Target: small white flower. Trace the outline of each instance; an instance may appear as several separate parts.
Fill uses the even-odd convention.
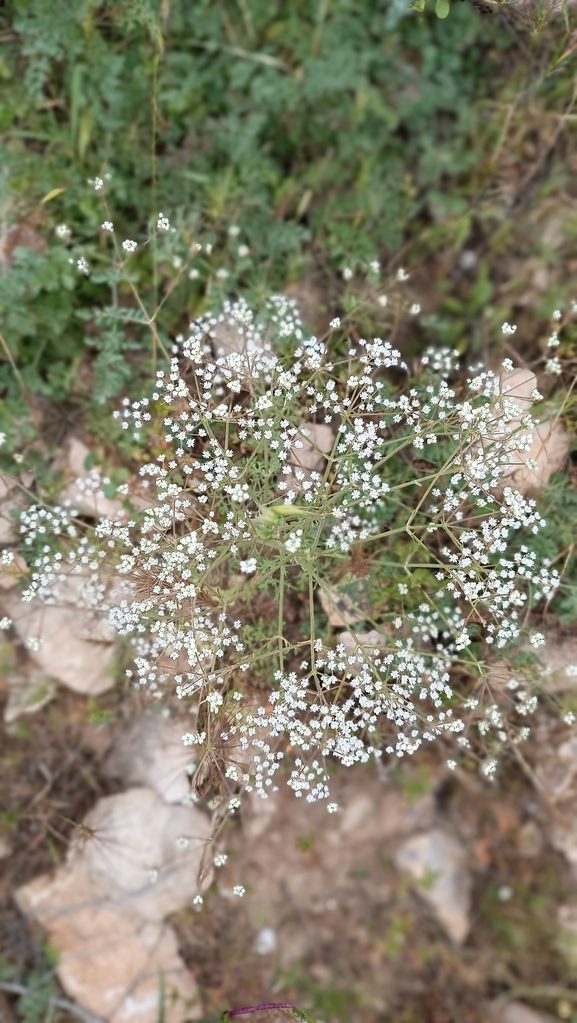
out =
[[[380,264],[378,260],[374,260],[369,263],[369,267],[372,272],[376,274],[380,273]]]
[[[77,259],[77,267],[78,271],[87,275],[89,274],[89,266],[87,260],[82,256]]]
[[[302,542],[302,529],[299,529],[294,532],[290,532],[288,540],[284,544],[285,548],[291,553],[295,553],[301,546]]]
[[[102,190],[104,184],[103,179],[99,177],[95,177],[94,181],[89,181],[89,183],[93,184],[95,190],[98,191]]]
[[[66,224],[62,223],[55,228],[55,232],[58,237],[63,240],[68,240],[71,236],[71,232],[69,228]]]
[[[566,724],[571,725],[575,722],[575,716],[570,710],[563,715],[563,719]]]
[[[503,322],[501,329],[503,334],[506,335],[513,335],[517,329],[517,325],[512,325],[507,322]]]
[[[562,316],[561,310],[558,309],[553,312],[552,317],[553,320],[560,320]]]
[[[157,230],[162,231],[170,231],[170,224],[168,218],[164,217],[163,213],[159,213],[157,223]]]
[[[218,867],[224,866],[227,861],[228,857],[226,853],[217,853],[214,857],[213,861],[215,866]]]
[[[228,231],[229,236],[234,237],[232,238],[237,237],[240,233],[240,228],[237,224],[233,224],[229,226]]]
[[[135,251],[137,247],[137,243],[135,241],[127,239],[122,242],[122,247],[126,252],[131,253]]]
[[[502,901],[508,901],[512,898],[513,892],[512,888],[507,885],[502,885],[498,890],[498,898]]]
[[[384,294],[379,296],[377,300],[378,304],[382,307],[386,307],[388,303],[388,297]]]
[[[201,895],[196,895],[193,900],[193,905],[197,906],[201,906],[203,903],[203,899]]]
[[[530,643],[536,648],[537,648],[546,644],[546,638],[542,633],[536,632],[531,635],[529,639]]]
[[[217,270],[216,275],[217,278],[222,280],[227,279],[229,275],[228,271],[224,268],[221,268]]]
[[[451,770],[455,770],[457,766],[457,762],[453,760],[447,760],[447,767]]]
[[[106,231],[111,232],[114,230],[112,221],[104,221],[101,226],[102,229]]]
[[[256,558],[252,557],[246,560],[240,561],[239,566],[241,572],[245,574],[250,574],[254,573],[257,569],[257,562]]]
[[[238,247],[238,256],[241,258],[246,258],[250,253],[250,248],[245,244],[243,244]]]
[[[347,281],[351,280],[353,276],[353,270],[349,267],[347,267],[343,269],[342,274],[344,280]]]
[[[200,276],[199,270],[195,268],[191,268],[188,274],[189,279],[192,280],[198,279]]]
[[[0,630],[6,630],[10,628],[12,624],[11,618],[7,617],[3,617],[0,621]]]
[[[233,893],[238,896],[240,897],[244,896],[246,889],[241,885],[235,885],[233,888]]]
[[[245,502],[249,496],[247,484],[241,484],[237,483],[232,487],[228,487],[227,490],[233,502],[240,503]]]
[[[327,811],[330,813],[337,813],[339,808],[337,803],[333,802],[332,802],[327,805]]]
[[[417,303],[415,303],[411,305],[410,310],[410,314],[414,315],[418,315],[421,310],[421,306]]]
[[[340,327],[341,322],[339,317],[335,317],[330,323],[330,327],[334,329],[336,329]]]
[[[184,836],[181,836],[177,838],[175,843],[177,848],[182,849],[186,849],[189,845],[189,839]]]
[[[545,368],[545,372],[550,373],[554,375],[560,375],[562,372],[562,364],[558,358],[555,357],[546,361]]]
[[[514,365],[511,359],[507,358],[502,361],[502,366],[505,371],[509,372],[513,371],[514,367]]]
[[[404,269],[405,268],[399,268],[397,272],[397,280],[403,282],[409,279],[409,276]]]

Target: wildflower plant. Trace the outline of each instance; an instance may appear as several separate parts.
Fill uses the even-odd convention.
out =
[[[477,681],[485,677],[488,653],[518,644],[531,608],[554,594],[560,577],[531,549],[531,539],[544,524],[535,503],[511,487],[511,472],[526,462],[534,420],[505,375],[474,369],[465,385],[453,351],[427,349],[411,372],[398,350],[382,338],[359,339],[336,317],[324,339],[308,334],[291,299],[275,295],[255,310],[243,299],[223,301],[220,313],[201,316],[173,343],[167,368],[158,371],[155,391],[137,401],[126,399],[115,417],[144,454],[137,483],[119,487],[127,503],[124,515],[88,526],[71,506],[26,509],[21,516],[22,548],[32,565],[24,600],[58,601],[61,588],[73,579],[81,601],[107,620],[133,651],[127,676],[159,698],[170,684],[195,713],[195,725],[182,739],[197,750],[196,793],[228,789],[230,814],[238,808],[240,789],[266,795],[283,775],[298,797],[330,800],[328,761],[350,766],[382,755],[401,757],[436,739],[453,740],[453,748],[480,757],[469,737],[474,719],[477,735],[519,741],[527,735],[526,716],[534,710],[534,697],[523,688],[507,691],[513,714],[504,721],[502,699],[484,707],[475,696]],[[138,246],[115,243],[123,266]],[[170,233],[169,220],[160,213],[155,234]],[[497,761],[482,755],[482,769],[491,776]],[[457,693],[453,679],[460,673],[469,680]]]

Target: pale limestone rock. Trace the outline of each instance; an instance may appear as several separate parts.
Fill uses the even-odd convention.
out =
[[[554,848],[563,855],[576,874],[577,872],[577,826],[576,821],[577,799],[577,737],[573,736],[558,746],[550,744],[543,747],[536,770],[536,775],[550,802],[559,808],[551,817],[549,827],[549,839]]]
[[[147,713],[138,718],[117,735],[112,749],[104,765],[104,770],[107,775],[121,779],[124,785],[144,785],[154,789],[166,803],[179,803],[188,797],[190,790],[190,771],[195,763],[190,748],[183,745],[182,736],[186,729],[182,723],[153,713]]]
[[[546,644],[536,650],[529,642],[522,643],[522,650],[536,656],[537,660],[528,670],[527,675],[529,679],[545,689],[548,693],[560,693],[577,688],[577,640],[569,636],[564,637],[549,633]],[[511,679],[523,680],[526,676],[507,661],[502,661],[488,669],[486,679],[488,684],[498,689],[504,688]]]
[[[65,867],[61,867],[52,875],[44,875],[17,890],[15,899],[21,911],[47,931],[49,942],[60,953],[56,973],[66,993],[82,1007],[108,1023],[158,1023],[161,992],[160,976],[164,983],[166,1023],[181,1023],[185,1019],[199,1019],[202,1015],[197,988],[179,955],[174,933],[169,924],[144,920],[125,905],[117,906],[106,897],[99,885]]]
[[[575,804],[571,804],[563,806],[564,818],[554,820],[550,829],[549,838],[554,848],[563,855],[571,868],[573,868],[573,873],[577,872],[577,830],[572,822],[575,820]]]
[[[129,513],[123,506],[122,500],[118,497],[108,498],[103,494],[101,477],[98,468],[86,469],[86,461],[90,454],[88,447],[77,437],[69,436],[63,446],[62,452],[54,465],[63,475],[67,482],[60,496],[61,502],[69,502],[84,515],[94,518],[107,518],[121,522],[128,521]],[[131,505],[139,511],[145,511],[158,503],[155,489],[148,495],[143,489],[143,482],[138,476],[131,480],[129,500]]]
[[[198,877],[204,853],[211,834],[211,823],[197,808],[166,804],[153,789],[143,787],[100,799],[83,820],[83,832],[87,829],[93,837],[76,836],[69,850],[68,863],[71,869],[97,884],[116,905],[131,908],[147,920],[158,921],[192,901],[199,891]],[[203,881],[204,888],[211,882],[210,870]]]
[[[502,373],[500,379],[500,392],[503,397],[510,398],[523,413],[530,411],[533,404],[531,396],[532,392],[537,389],[537,379],[534,373],[530,370],[522,368],[518,368],[513,370]]]
[[[214,351],[217,357],[225,357],[233,353],[241,354],[245,351],[247,343],[247,336],[246,332],[241,323],[237,324],[229,320],[223,321],[215,323],[210,332],[210,336],[213,342]]]
[[[539,670],[539,681],[548,692],[557,693],[577,688],[577,638],[569,637],[557,637],[550,635],[547,644],[538,650],[538,656],[543,666]]]
[[[514,435],[517,430],[520,441],[530,432],[532,438],[529,449],[511,450],[510,464],[508,470],[499,483],[501,487],[511,487],[526,495],[534,494],[549,482],[551,474],[560,471],[569,453],[570,439],[562,425],[552,420],[536,425],[529,431],[521,425],[521,418],[530,411],[532,403],[531,394],[538,384],[534,373],[525,369],[517,369],[502,374],[500,380],[500,390],[502,399],[511,399],[519,409],[519,418],[507,422],[507,428]],[[530,469],[525,463],[532,458],[537,466]]]
[[[438,827],[410,838],[398,848],[395,857],[396,867],[417,881],[417,891],[430,906],[450,938],[456,943],[462,943],[470,930],[471,878],[466,866],[466,850],[454,836]]]
[[[12,561],[8,565],[0,564],[0,590],[6,591],[14,588],[20,579],[28,573],[28,567],[23,557],[19,553],[14,553]]]
[[[492,1023],[555,1023],[555,1018],[547,1014],[539,1012],[521,1002],[515,1001],[510,1001],[497,1007],[493,1007],[491,1014],[491,1019]]]
[[[375,815],[375,803],[371,795],[357,794],[344,805],[339,821],[339,831],[343,844],[350,845],[359,835],[366,841],[380,843],[392,838],[398,838],[432,826],[435,808],[435,800],[432,793],[425,793],[410,802],[399,792],[393,791],[384,793],[380,798],[379,813]]]
[[[97,518],[109,518],[115,520],[129,519],[127,513],[124,509],[120,500],[116,498],[108,498],[103,494],[97,470],[87,469],[85,464],[90,452],[86,445],[76,437],[70,436],[64,444],[62,456],[57,463],[58,467],[69,480],[60,496],[61,502],[70,501],[72,505],[85,515]]]
[[[326,296],[321,286],[308,278],[290,283],[284,290],[284,294],[295,302],[300,319],[305,326],[318,336],[324,335],[329,328],[330,317],[326,310]]]
[[[314,423],[302,423],[292,440],[289,457],[289,463],[293,468],[293,474],[285,479],[290,488],[299,491],[306,490],[303,483],[310,482],[312,471],[323,475],[325,464],[325,458],[332,450],[335,437],[334,430],[327,425]]]
[[[21,715],[33,713],[45,706],[55,695],[57,686],[54,680],[41,671],[32,671],[26,674],[12,673],[8,676],[8,699],[4,711],[4,722],[8,725],[13,724]]]
[[[346,577],[335,585],[317,590],[320,601],[331,625],[336,627],[351,626],[366,619],[370,612],[365,583],[357,578]]]
[[[30,650],[33,659],[43,672],[75,691],[84,694],[97,695],[106,691],[114,685],[112,666],[114,651],[110,642],[100,642],[100,616],[86,607],[81,598],[81,579],[64,575],[57,584],[57,603],[47,604],[35,597],[31,602],[23,602],[18,592],[13,590],[3,595],[0,602],[3,610],[10,618],[21,642]],[[37,638],[41,641],[37,650],[34,642]]]
[[[368,657],[374,656],[383,650],[390,638],[382,633],[372,630],[366,633],[356,632],[352,632],[347,630],[338,634],[336,638],[337,643],[342,644],[345,648],[347,654],[353,654],[356,650],[360,649],[363,654]]]

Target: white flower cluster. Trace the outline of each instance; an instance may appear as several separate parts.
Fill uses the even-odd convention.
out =
[[[198,722],[183,740],[217,759],[229,779],[264,796],[272,790],[288,744],[294,757],[287,773],[290,787],[308,800],[329,799],[327,756],[349,766],[386,752],[400,757],[449,732],[465,747],[464,724],[453,711],[450,670],[482,630],[484,641],[499,648],[517,638],[530,603],[552,595],[559,579],[517,538],[520,531],[535,533],[543,523],[534,504],[505,484],[514,456],[525,448],[532,421],[491,374],[480,372],[469,381],[469,394],[458,397],[448,382],[457,365],[454,351],[427,351],[413,387],[399,352],[382,338],[358,341],[359,355],[335,359],[322,340],[306,336],[291,300],[275,296],[257,317],[242,299],[192,324],[151,397],[125,404],[117,418],[145,444],[148,428],[161,426],[166,453],[140,468],[141,486],[151,494],[148,508],[127,522],[102,519],[93,531],[80,536],[69,511],[33,509],[21,516],[26,545],[34,543],[48,530],[68,539],[58,554],[41,545],[25,600],[37,594],[49,600],[63,571],[82,576],[83,589],[120,635],[131,638],[138,681],[154,690],[173,678],[180,698],[190,697]],[[373,620],[383,644],[352,649],[332,639],[314,594],[326,589],[360,540],[394,551],[401,536],[422,554],[431,584],[418,607],[404,611],[409,584],[398,584],[399,604]],[[270,665],[269,692],[262,707],[241,698],[248,671]],[[285,613],[293,594],[304,609],[299,629]],[[262,603],[268,601],[268,630],[257,624]],[[502,732],[497,711],[481,723]],[[415,472],[422,449],[434,462]],[[412,574],[407,560],[389,570]],[[524,714],[532,712],[527,700],[516,705]]]

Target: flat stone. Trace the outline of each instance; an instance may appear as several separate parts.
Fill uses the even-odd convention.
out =
[[[571,439],[561,424],[554,420],[538,424],[528,431],[521,423],[522,416],[528,412],[532,405],[531,393],[536,387],[537,381],[534,373],[526,369],[517,369],[502,374],[500,380],[501,395],[512,400],[519,409],[520,413],[519,419],[511,420],[506,427],[512,431],[518,430],[520,438],[530,432],[532,439],[529,449],[511,451],[511,466],[500,482],[500,488],[512,487],[525,495],[536,493],[549,482],[551,474],[560,471],[569,453]],[[536,463],[535,468],[529,468],[525,463],[530,459]]]
[[[60,497],[61,502],[68,501],[86,516],[119,520],[129,518],[119,498],[107,498],[102,491],[102,483],[98,469],[86,469],[86,461],[90,454],[88,447],[77,437],[71,436],[64,442],[62,454],[56,465],[68,480]]]
[[[89,695],[97,695],[110,689],[114,684],[112,669],[114,651],[110,642],[101,642],[97,631],[100,626],[100,617],[83,605],[80,596],[80,580],[67,576],[59,580],[57,594],[58,603],[48,604],[38,598],[23,603],[18,592],[13,590],[3,594],[0,602],[4,612],[11,620],[20,640],[29,650],[32,658],[43,672],[76,692]],[[39,648],[35,648],[35,640],[40,640]],[[96,637],[92,641],[91,632]]]
[[[66,994],[82,1007],[108,1023],[158,1023],[162,981],[164,989],[166,1023],[181,1023],[185,1019],[198,1019],[203,1016],[197,988],[178,953],[176,938],[170,924],[146,921],[124,905],[118,906],[106,897],[99,885],[64,866],[51,875],[43,875],[16,891],[15,900],[21,911],[46,931],[51,945],[58,950],[57,976]]]
[[[41,671],[34,670],[28,673],[11,673],[8,677],[8,699],[4,711],[4,720],[7,725],[13,724],[21,715],[34,713],[43,707],[54,697],[57,687],[54,680]]]
[[[14,553],[12,561],[8,564],[4,564],[0,565],[0,590],[6,591],[14,588],[22,577],[28,573],[28,567],[23,557],[19,553]]]
[[[417,883],[417,891],[433,910],[439,922],[453,941],[459,945],[466,938],[470,928],[471,878],[466,866],[466,850],[454,836],[438,827],[410,838],[397,849],[395,860],[397,868],[406,873]]]
[[[332,450],[335,438],[334,430],[327,425],[314,423],[302,423],[293,439],[290,450],[289,460],[290,464],[298,469],[304,470],[307,479],[311,471],[324,472],[325,458]],[[290,479],[293,485],[295,481],[294,474]]]
[[[336,638],[337,642],[343,645],[349,655],[360,649],[364,655],[370,657],[376,654],[385,647],[390,637],[374,630],[365,633],[346,630],[338,634]]]
[[[546,688],[548,692],[555,693],[567,691],[577,687],[577,638],[549,635],[547,643],[544,647],[539,648],[538,655],[542,666],[539,670],[539,681]]]
[[[179,803],[188,797],[190,790],[190,770],[194,765],[191,749],[183,745],[182,736],[186,729],[181,722],[150,712],[139,717],[117,735],[110,753],[104,765],[104,771],[108,776],[118,778],[126,785],[143,785],[152,788],[168,803]]]
[[[518,1001],[509,1001],[502,1005],[493,1008],[491,1012],[491,1019],[492,1023],[555,1023],[555,1017],[540,1012]]]
[[[210,885],[213,871],[208,870],[200,886],[199,872],[211,833],[211,822],[197,807],[169,805],[151,788],[138,787],[119,794],[101,798],[87,815],[69,850],[67,862],[71,869],[95,883],[116,905],[129,908],[148,920],[157,921],[191,903],[201,888]]]

